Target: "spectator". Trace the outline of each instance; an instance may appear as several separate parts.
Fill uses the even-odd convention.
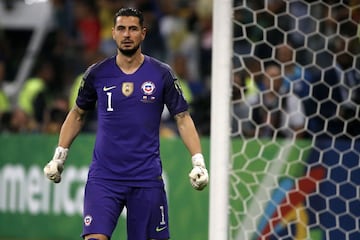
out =
[[[155,12],[156,6],[150,1],[144,1],[140,3],[139,2],[137,8],[141,10],[143,13],[146,24],[147,36],[142,44],[143,50],[145,54],[154,56],[154,57],[164,61],[166,60],[166,45],[163,37],[160,32],[159,17]]]
[[[21,109],[17,107],[16,107],[10,111],[5,113],[2,119],[2,127],[1,131],[3,132],[16,133],[30,133],[34,132],[34,129],[36,129],[36,123],[29,116],[26,112]]]
[[[295,58],[294,49],[290,45],[286,44],[281,44],[276,46],[276,50],[275,55],[277,61],[278,59],[283,69],[283,73],[284,79],[283,84],[286,91],[290,91],[300,96],[304,96],[306,95],[305,91],[309,89],[306,89],[307,84],[305,84],[302,78],[302,70],[295,62]]]
[[[97,51],[100,45],[100,22],[98,18],[98,14],[94,6],[91,2],[83,0],[78,0],[74,2],[74,12],[76,27],[78,34],[79,44],[85,53]]]
[[[65,119],[68,111],[69,106],[68,101],[65,97],[57,97],[53,102],[50,107],[46,110],[44,119],[44,123],[42,132],[49,134],[57,134],[60,132],[61,126]]]
[[[70,77],[68,76],[78,69],[81,64],[78,59],[78,44],[74,12],[74,1],[70,0],[53,0],[51,1],[54,11],[54,26],[53,30],[49,34],[48,38],[46,39],[45,44],[50,44],[47,48],[46,53],[51,55],[51,56],[56,62],[55,66],[56,76],[58,76],[65,85]],[[53,37],[53,41],[51,40]]]
[[[27,79],[19,93],[18,100],[18,106],[32,119],[36,122],[36,127],[39,131],[44,119],[44,114],[48,104],[50,103],[55,93],[54,92],[54,67],[50,61],[41,61],[35,69],[34,76]]]
[[[117,49],[116,45],[113,40],[112,35],[111,29],[113,25],[113,16],[117,10],[124,6],[124,1],[102,0],[96,0],[96,4],[98,8],[98,15],[100,23],[100,44],[99,48],[100,52],[106,56],[111,56],[116,54],[116,49]]]
[[[175,2],[167,1],[163,1],[162,8],[163,15],[160,20],[160,32],[164,40],[166,48],[166,58],[171,62],[173,57],[178,53],[186,56],[187,60],[185,63],[187,66],[188,76],[192,79],[199,79],[199,56],[199,40],[197,34],[195,34],[196,24],[193,22],[198,20],[196,15],[195,7],[190,4],[178,6]]]
[[[340,83],[342,83],[341,93],[343,101],[339,112],[343,120],[348,122],[346,132],[351,136],[360,136],[360,114],[359,110],[360,102],[360,74],[352,65],[353,59],[350,55],[346,54],[340,54],[337,59],[337,65],[336,72]]]
[[[200,77],[204,83],[204,85],[208,89],[210,89],[211,81],[210,82],[211,76],[211,68],[212,46],[212,15],[207,15],[200,18],[201,27],[200,34]]]
[[[6,69],[6,64],[5,59],[1,56],[1,52],[0,54],[0,118],[1,118],[3,113],[8,112],[10,109],[10,102],[8,97],[6,93],[4,92],[3,87],[3,82],[5,81]]]
[[[360,133],[359,111],[360,97],[360,92],[359,88],[360,84],[360,78],[359,74],[352,65],[353,60],[351,56],[345,53],[339,55],[337,58],[337,66],[325,70],[315,79],[311,82],[312,92],[311,98],[309,98],[305,101],[307,113],[309,120],[308,129],[309,135],[320,139],[333,137],[342,138],[348,138],[354,136],[358,136]]]
[[[244,71],[240,72],[233,73],[232,104],[232,115],[231,132],[232,136],[239,136],[250,137],[254,136],[255,132],[255,127],[251,118],[251,112],[250,107],[247,103],[247,101],[252,102],[256,101],[259,91],[254,79],[250,78],[252,77]]]
[[[303,136],[304,132],[305,120],[304,109],[300,100],[296,95],[287,93],[284,88],[283,83],[284,79],[281,74],[281,69],[279,65],[273,62],[265,64],[265,72],[262,77],[261,82],[263,88],[259,93],[255,101],[249,103],[254,109],[254,114],[252,117],[259,128],[259,133],[258,137],[283,137],[290,138]]]

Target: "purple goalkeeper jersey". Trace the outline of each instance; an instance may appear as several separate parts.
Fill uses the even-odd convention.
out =
[[[81,109],[90,110],[97,108],[98,120],[98,126],[92,161],[89,171],[89,179],[98,179],[123,181],[125,185],[148,187],[159,186],[163,184],[160,177],[162,173],[162,166],[160,158],[159,126],[163,109],[165,103],[172,117],[173,116],[188,109],[188,105],[183,96],[175,76],[169,66],[146,55],[143,63],[134,74],[126,74],[118,67],[114,56],[91,66],[85,73],[78,95],[76,103]]]

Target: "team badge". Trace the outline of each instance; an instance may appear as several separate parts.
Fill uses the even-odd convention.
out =
[[[142,90],[145,95],[152,95],[155,91],[155,85],[154,83],[150,81],[147,81],[143,83],[141,87]]]
[[[92,221],[92,217],[90,215],[86,215],[84,218],[84,223],[87,227],[88,226],[90,225]]]
[[[122,84],[122,91],[123,95],[127,96],[126,97],[130,96],[133,92],[134,88],[134,84],[131,82],[125,82],[123,83]]]

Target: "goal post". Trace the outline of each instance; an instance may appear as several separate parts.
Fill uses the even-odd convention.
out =
[[[359,191],[360,177],[360,3],[354,0],[290,0],[265,0],[261,1],[243,0],[213,0],[213,32],[211,96],[209,235],[209,240],[283,240],[288,239],[305,240],[359,240],[360,204]]]
[[[232,0],[214,0],[213,5],[213,41],[212,62],[216,64],[212,64],[211,99],[211,123],[210,162],[211,166],[210,171],[209,229],[209,240],[227,240],[228,236],[228,190],[230,154],[230,136],[227,134],[230,130],[231,69],[232,43]]]

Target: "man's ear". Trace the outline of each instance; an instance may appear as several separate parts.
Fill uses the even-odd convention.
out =
[[[114,28],[112,28],[112,39],[115,40],[114,32]]]
[[[143,27],[142,30],[142,40],[144,40],[147,32],[147,28],[145,27]]]

